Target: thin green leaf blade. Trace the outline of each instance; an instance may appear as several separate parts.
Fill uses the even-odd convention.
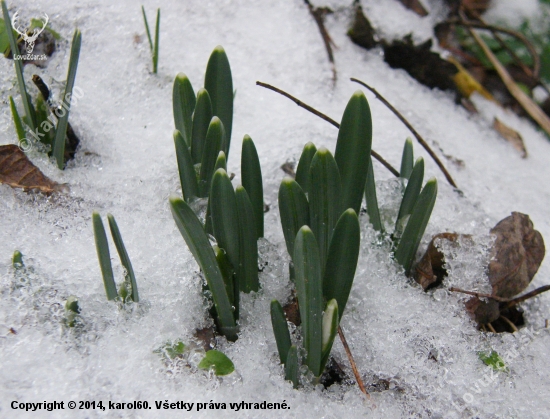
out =
[[[95,211],[92,214],[92,218],[94,233],[96,248],[106,293],[108,300],[116,299],[118,296],[111,263],[110,256],[109,247],[104,227],[99,213]]]
[[[287,250],[292,258],[294,254],[294,242],[299,229],[304,225],[309,225],[310,220],[309,213],[309,205],[305,194],[300,186],[296,181],[290,178],[285,178],[281,183],[278,195],[278,199],[281,222],[286,244]]]
[[[427,182],[419,196],[408,221],[395,253],[395,258],[400,265],[404,268],[407,275],[409,274],[417,250],[431,215],[437,196],[437,182],[434,177]]]
[[[191,152],[194,163],[201,163],[203,155],[204,146],[209,126],[213,116],[212,106],[209,94],[206,90],[201,88],[197,93],[196,104],[192,122],[192,131]]]
[[[317,378],[322,372],[321,367],[322,335],[322,317],[323,307],[322,284],[321,268],[319,252],[317,241],[311,229],[307,226],[302,226],[296,235],[294,251],[295,280],[302,324],[304,347],[306,351],[306,364]]]
[[[409,179],[410,176],[413,169],[414,159],[413,146],[411,138],[407,138],[405,142],[403,151],[402,156],[400,171],[400,177],[403,178]]]
[[[156,74],[158,69],[159,54],[160,32],[160,9],[161,8],[157,9],[156,25],[155,34],[155,38],[153,54],[153,73]]]
[[[257,151],[254,143],[250,136],[245,135],[243,139],[241,159],[241,171],[242,183],[248,194],[251,202],[255,217],[256,229],[256,238],[264,237],[264,207],[263,188],[261,168]]]
[[[341,213],[340,207],[341,203],[340,193],[342,188],[339,169],[332,155],[328,149],[322,147],[315,154],[311,162],[310,171],[310,189],[308,194],[310,215],[310,226],[318,242],[319,248],[322,271],[324,271],[328,250],[334,227],[336,224]]]
[[[208,196],[212,178],[219,151],[223,150],[224,136],[224,129],[223,124],[218,117],[214,116],[210,122],[205,141],[199,176],[199,192],[202,197]]]
[[[132,289],[131,298],[135,303],[139,302],[139,295],[138,290],[137,283],[132,265],[126,249],[116,221],[113,215],[107,213],[107,217],[109,224],[110,230],[118,253],[122,264],[126,271],[127,276],[130,281]]]
[[[270,307],[271,321],[275,338],[280,359],[282,364],[286,364],[288,352],[291,346],[291,341],[286,318],[281,304],[276,300],[272,300]]]
[[[292,382],[295,389],[299,386],[299,360],[297,348],[294,344],[289,349],[286,357],[287,361],[285,364],[285,380]]]
[[[243,186],[237,186],[235,194],[236,198],[239,230],[239,256],[240,260],[237,272],[239,279],[240,290],[246,293],[253,291],[256,292],[259,290],[258,265],[258,254],[257,239],[255,227],[255,216],[252,205],[247,192]]]
[[[323,328],[322,335],[322,349],[321,372],[323,371],[330,355],[330,354],[335,337],[337,333],[339,322],[339,308],[336,299],[331,299],[327,304],[323,315],[322,328]]]
[[[189,202],[199,196],[199,192],[196,174],[188,147],[180,131],[176,130],[174,133],[174,142],[175,146],[178,169],[183,196],[186,201]]]
[[[308,142],[304,147],[297,167],[295,180],[301,187],[306,194],[310,191],[310,172],[311,162],[317,150],[315,146],[312,142]]]
[[[385,230],[381,221],[377,198],[376,191],[376,187],[372,159],[369,155],[368,162],[368,171],[365,190],[365,195],[367,207],[367,212],[369,216],[369,220],[375,230],[382,232]]]
[[[240,296],[238,287],[238,283],[236,278],[234,269],[227,256],[225,250],[214,244],[213,248],[217,262],[223,277],[227,294],[232,307],[234,307],[234,316],[236,320],[239,318],[239,300]]]
[[[65,163],[64,159],[66,136],[68,121],[70,110],[72,92],[76,76],[81,45],[81,33],[77,28],[74,33],[71,48],[71,53],[69,61],[69,66],[65,91],[63,98],[63,106],[65,113],[60,117],[58,121],[54,143],[53,154],[57,162],[59,169],[63,169]]]
[[[152,39],[150,31],[146,14],[143,4],[142,6],[142,13],[146,30],[146,32],[150,46],[151,54],[153,54],[153,50],[154,48]]]
[[[424,175],[424,161],[422,157],[419,157],[414,166],[404,193],[397,219],[396,231],[401,230],[401,223],[403,218],[411,214],[415,204],[421,192]]]
[[[342,185],[342,208],[352,208],[359,214],[363,193],[366,183],[368,165],[367,160],[370,155],[372,139],[372,121],[370,109],[365,95],[359,89],[350,98],[343,115],[339,131],[335,154],[335,159],[340,170]]]
[[[342,213],[335,227],[330,246],[327,259],[326,267],[323,279],[323,295],[325,300],[329,301],[333,299],[337,302],[339,308],[340,318],[343,314],[347,303],[353,282],[358,261],[360,245],[360,226],[358,218],[354,210],[350,208]]]
[[[13,120],[19,142],[20,142],[26,139],[25,132],[20,116],[17,110],[17,108],[13,99],[12,96],[9,96],[10,107],[12,114]]]
[[[198,368],[206,370],[213,368],[216,375],[221,376],[227,375],[233,372],[235,369],[233,362],[224,354],[222,352],[215,350],[209,350],[199,364]]]
[[[186,75],[179,72],[174,81],[172,94],[173,104],[173,113],[175,129],[181,132],[187,146],[191,148],[192,127],[193,123],[192,118],[195,108],[197,100],[192,86],[190,81]],[[207,124],[210,120],[209,117]]]
[[[237,328],[228,295],[227,294],[224,280],[209,240],[203,228],[201,223],[191,208],[181,199],[173,196],[170,200],[170,205],[173,217],[179,230],[198,264],[203,272],[213,299],[216,310],[221,331],[228,339],[233,341],[237,339]]]
[[[233,117],[233,95],[234,97],[232,78],[230,65],[225,51],[222,46],[217,46],[213,51],[208,61],[205,78],[205,88],[210,95],[212,103],[213,114],[219,117],[223,124],[226,131],[227,139],[224,150],[227,156],[229,155],[229,150],[231,138]]]

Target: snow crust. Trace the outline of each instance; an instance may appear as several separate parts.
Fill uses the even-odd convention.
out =
[[[162,9],[159,75],[150,74],[151,62],[139,4],[129,0],[56,2],[35,0],[9,1],[12,15],[18,9],[23,20],[47,12],[53,27],[65,38],[46,69],[25,68],[26,78],[36,73],[56,89],[65,78],[71,37],[76,26],[84,33],[76,84],[85,94],[71,113],[71,122],[83,142],[75,162],[62,173],[39,152],[31,152],[30,157],[48,177],[70,186],[70,194],[54,197],[32,196],[0,184],[0,418],[299,417],[303,419],[354,417],[385,418],[544,418],[550,410],[550,334],[544,323],[549,316],[550,295],[544,295],[523,305],[528,326],[516,334],[480,334],[463,309],[464,297],[441,289],[426,293],[408,280],[390,257],[388,243],[378,240],[365,214],[361,216],[362,244],[359,265],[342,325],[363,379],[368,383],[388,380],[390,390],[371,393],[371,403],[365,402],[356,385],[335,385],[326,390],[311,385],[297,391],[284,381],[269,318],[270,300],[289,300],[288,260],[278,214],[277,193],[283,174],[279,165],[296,159],[307,140],[334,150],[337,130],[274,92],[255,86],[256,79],[276,85],[339,121],[350,95],[360,87],[348,81],[354,76],[375,87],[408,118],[444,160],[462,193],[454,192],[428,155],[415,143],[415,156],[424,156],[427,176],[438,178],[439,195],[421,247],[422,252],[432,235],[446,231],[473,234],[477,245],[449,255],[450,276],[445,284],[485,292],[489,290],[483,264],[488,259],[489,229],[513,211],[527,213],[545,238],[550,237],[550,187],[550,142],[529,122],[476,97],[475,102],[481,113],[473,116],[455,104],[451,94],[424,88],[401,70],[392,70],[384,63],[381,50],[364,51],[346,39],[351,1],[325,1],[336,12],[327,18],[327,27],[334,40],[338,81],[335,87],[319,32],[302,1],[273,2],[235,1],[143,1],[151,24],[157,6]],[[168,196],[180,192],[172,134],[172,82],[177,72],[187,73],[196,91],[202,85],[206,63],[212,49],[220,43],[227,50],[237,91],[229,169],[239,175],[241,138],[246,132],[255,140],[263,166],[265,200],[271,207],[265,218],[266,239],[260,243],[261,259],[268,263],[260,277],[262,288],[258,294],[242,295],[241,333],[236,343],[218,340],[219,348],[234,361],[236,373],[220,379],[179,362],[166,362],[154,351],[169,341],[192,342],[195,329],[209,325],[196,264],[177,230],[168,207]],[[115,215],[136,273],[142,302],[124,309],[106,300],[93,240],[91,212]],[[421,19],[394,0],[361,2],[382,36],[392,40],[412,31],[415,41],[432,37],[431,26],[445,12],[435,1],[426,3],[432,14]],[[114,401],[226,402],[228,410],[177,411],[173,410],[73,410],[25,412],[9,408],[12,400],[26,402],[83,400]],[[374,119],[373,148],[398,168],[404,140],[411,133],[372,95],[366,92]],[[19,98],[12,61],[0,59],[0,144],[16,142],[7,99],[9,95]],[[495,116],[522,134],[530,157],[524,159],[490,127]],[[69,294],[79,297],[83,326],[75,330],[62,327],[63,305]],[[231,411],[229,402],[263,402],[286,402],[291,410]],[[506,360],[508,371],[496,373],[479,361],[477,352],[495,350]],[[378,192],[391,203],[392,175],[375,162]],[[528,290],[549,283],[550,264],[545,260]],[[9,261],[15,248],[23,252],[26,272],[15,273]],[[352,377],[341,343],[335,342],[332,354]],[[111,246],[118,281],[123,272]],[[500,7],[500,17],[517,9]]]

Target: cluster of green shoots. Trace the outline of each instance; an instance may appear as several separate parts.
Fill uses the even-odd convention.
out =
[[[155,38],[153,43],[153,41],[150,30],[145,10],[142,5],[142,13],[146,30],[146,32],[150,48],[152,60],[153,68],[153,73],[156,74],[158,69],[159,49],[159,43],[160,21],[160,9],[161,8],[157,9],[155,31]]]
[[[59,168],[63,169],[66,163],[65,148],[68,141],[67,136],[68,121],[81,44],[81,33],[77,28],[73,36],[66,84],[61,106],[54,106],[49,99],[39,93],[36,100],[36,107],[32,102],[31,97],[28,93],[24,77],[22,60],[13,59],[22,103],[25,114],[21,117],[12,97],[9,98],[15,127],[20,144],[25,146],[29,143],[27,132],[31,132],[34,138],[38,138],[48,151],[48,155],[54,157]],[[2,1],[2,8],[5,25],[11,51],[14,56],[19,55],[19,50],[6,3]]]
[[[263,193],[262,178],[258,155],[252,139],[248,136],[243,138],[241,168],[242,185],[234,188],[228,175],[226,165],[230,144],[233,115],[233,87],[230,67],[225,51],[219,45],[213,51],[208,62],[205,77],[205,86],[195,94],[189,79],[183,74],[178,74],[174,82],[173,99],[175,128],[174,138],[183,198],[175,197],[170,199],[171,210],[177,226],[201,269],[206,281],[206,290],[214,303],[211,312],[220,333],[233,342],[237,339],[239,312],[239,292],[259,291],[257,239],[263,236]],[[204,223],[192,208],[200,209],[200,201],[207,197],[206,212]]]

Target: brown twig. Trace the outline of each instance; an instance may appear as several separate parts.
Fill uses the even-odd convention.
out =
[[[550,285],[546,285],[538,288],[522,296],[509,300],[505,306],[504,309],[510,308],[526,300],[534,297],[540,294],[549,290],[550,290]]]
[[[351,81],[355,82],[363,86],[372,92],[376,97],[378,99],[396,115],[411,132],[422,146],[428,153],[432,158],[438,166],[445,176],[447,180],[453,187],[458,188],[456,184],[447,170],[437,156],[430,147],[427,143],[407,120],[404,116],[379,93],[375,89],[363,82],[355,78],[351,78]]]
[[[333,83],[336,83],[337,79],[337,74],[334,57],[332,46],[335,45],[326,28],[324,22],[324,17],[327,13],[327,9],[314,7],[309,0],[304,0],[305,4],[306,4],[311,15],[314,19],[318,27],[324,43],[326,51],[327,51],[328,59],[331,64],[333,76]]]
[[[365,387],[360,375],[349,347],[343,332],[340,326],[338,326],[338,333],[347,355],[350,363],[357,382],[361,390],[365,395],[370,400],[370,396]]]
[[[297,104],[298,106],[303,108],[317,116],[333,125],[334,127],[339,128],[340,124],[328,116],[320,112],[312,107],[308,105],[286,92],[278,88],[268,84],[258,81],[257,80],[256,85],[263,87],[276,92],[288,98]],[[399,172],[392,166],[378,153],[371,149],[371,155],[377,160],[393,174],[397,177],[399,177]]]
[[[495,300],[499,302],[508,302],[509,300],[504,298],[489,294],[480,293],[471,291],[469,291],[454,287],[450,287],[448,291],[455,292],[471,295],[480,298],[489,298]]]
[[[457,292],[470,295],[475,296],[479,298],[488,298],[492,299],[501,303],[505,303],[505,305],[500,307],[501,311],[508,309],[520,303],[536,296],[542,293],[550,290],[550,285],[545,285],[534,290],[522,296],[512,299],[508,299],[493,295],[464,290],[459,288],[453,287],[449,288],[449,291],[453,292]]]
[[[502,315],[498,318],[501,319],[510,326],[514,333],[518,331],[518,329],[515,324],[506,317]]]
[[[491,332],[496,334],[497,333],[495,329],[494,328],[491,323],[487,323],[487,326]]]

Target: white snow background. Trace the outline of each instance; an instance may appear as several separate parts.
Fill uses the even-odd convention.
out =
[[[377,244],[366,214],[361,216],[362,248],[357,273],[342,325],[364,381],[390,380],[390,390],[372,393],[368,403],[355,385],[293,389],[279,363],[269,315],[269,303],[274,297],[284,303],[290,296],[286,251],[278,214],[277,193],[283,174],[279,167],[287,161],[296,161],[307,140],[334,150],[338,130],[280,95],[255,85],[256,80],[276,85],[339,121],[350,95],[360,87],[348,80],[354,76],[375,87],[408,118],[436,151],[464,161],[463,168],[442,157],[464,196],[455,192],[423,149],[415,142],[415,156],[424,156],[427,177],[438,177],[439,196],[420,250],[434,233],[452,231],[475,235],[478,245],[449,256],[450,275],[445,284],[481,291],[488,291],[485,269],[490,228],[513,211],[527,213],[548,243],[550,236],[550,142],[533,124],[482,99],[474,100],[481,113],[472,116],[455,103],[452,94],[423,87],[402,70],[392,70],[383,60],[381,49],[364,51],[345,36],[351,20],[351,0],[327,0],[313,4],[331,6],[335,13],[327,18],[327,27],[334,40],[338,80],[335,87],[319,31],[302,0],[270,1],[232,0],[143,1],[152,28],[157,7],[161,8],[159,72],[154,76],[139,1],[9,1],[11,15],[19,9],[22,23],[45,12],[63,38],[46,70],[27,66],[24,75],[40,74],[57,92],[65,79],[72,33],[78,26],[83,38],[76,83],[85,95],[72,110],[70,120],[82,141],[76,160],[62,172],[41,153],[31,152],[30,157],[48,177],[70,186],[70,193],[55,197],[27,194],[0,184],[0,418],[246,418],[250,417],[349,418],[546,418],[550,409],[550,335],[544,321],[549,317],[550,295],[543,295],[524,304],[527,327],[514,334],[481,334],[462,308],[465,297],[440,290],[426,293],[409,281],[389,256],[389,246]],[[242,296],[241,334],[234,344],[219,338],[219,348],[233,360],[237,372],[221,379],[178,363],[166,364],[154,350],[173,339],[190,343],[195,329],[209,324],[196,265],[169,212],[168,196],[181,193],[173,144],[172,83],[177,72],[187,73],[196,91],[202,84],[208,56],[218,43],[227,51],[237,92],[229,169],[239,177],[241,138],[249,133],[258,148],[263,171],[265,199],[272,209],[266,214],[266,240],[260,244],[261,258],[269,263],[261,276],[261,292]],[[124,311],[106,300],[95,248],[91,223],[92,210],[115,214],[137,277],[142,302]],[[446,14],[439,1],[425,1],[431,15],[422,19],[393,0],[363,0],[363,7],[380,35],[390,41],[412,32],[415,42],[432,37],[432,26]],[[373,148],[398,168],[407,129],[370,93],[366,91],[373,117]],[[73,410],[24,412],[10,409],[13,400],[24,402],[58,401],[149,402],[151,410]],[[7,99],[12,94],[22,110],[12,61],[0,58],[0,144],[17,141]],[[499,0],[487,16],[492,22],[539,14],[536,0],[515,2]],[[375,162],[379,198],[387,216],[395,210],[396,182],[385,168]],[[79,335],[61,326],[64,302],[69,295],[78,296],[86,329]],[[491,128],[494,115],[521,133],[530,156],[525,160]],[[154,401],[225,402],[228,410],[155,410]],[[30,273],[26,286],[15,289],[10,257],[19,248]],[[230,411],[228,402],[263,402],[287,402],[289,410]],[[508,371],[496,374],[478,359],[477,351],[493,350],[506,357]],[[546,258],[528,290],[550,283],[550,264]],[[353,379],[343,348],[337,338],[332,353]],[[118,280],[123,277],[116,253],[110,246]]]

